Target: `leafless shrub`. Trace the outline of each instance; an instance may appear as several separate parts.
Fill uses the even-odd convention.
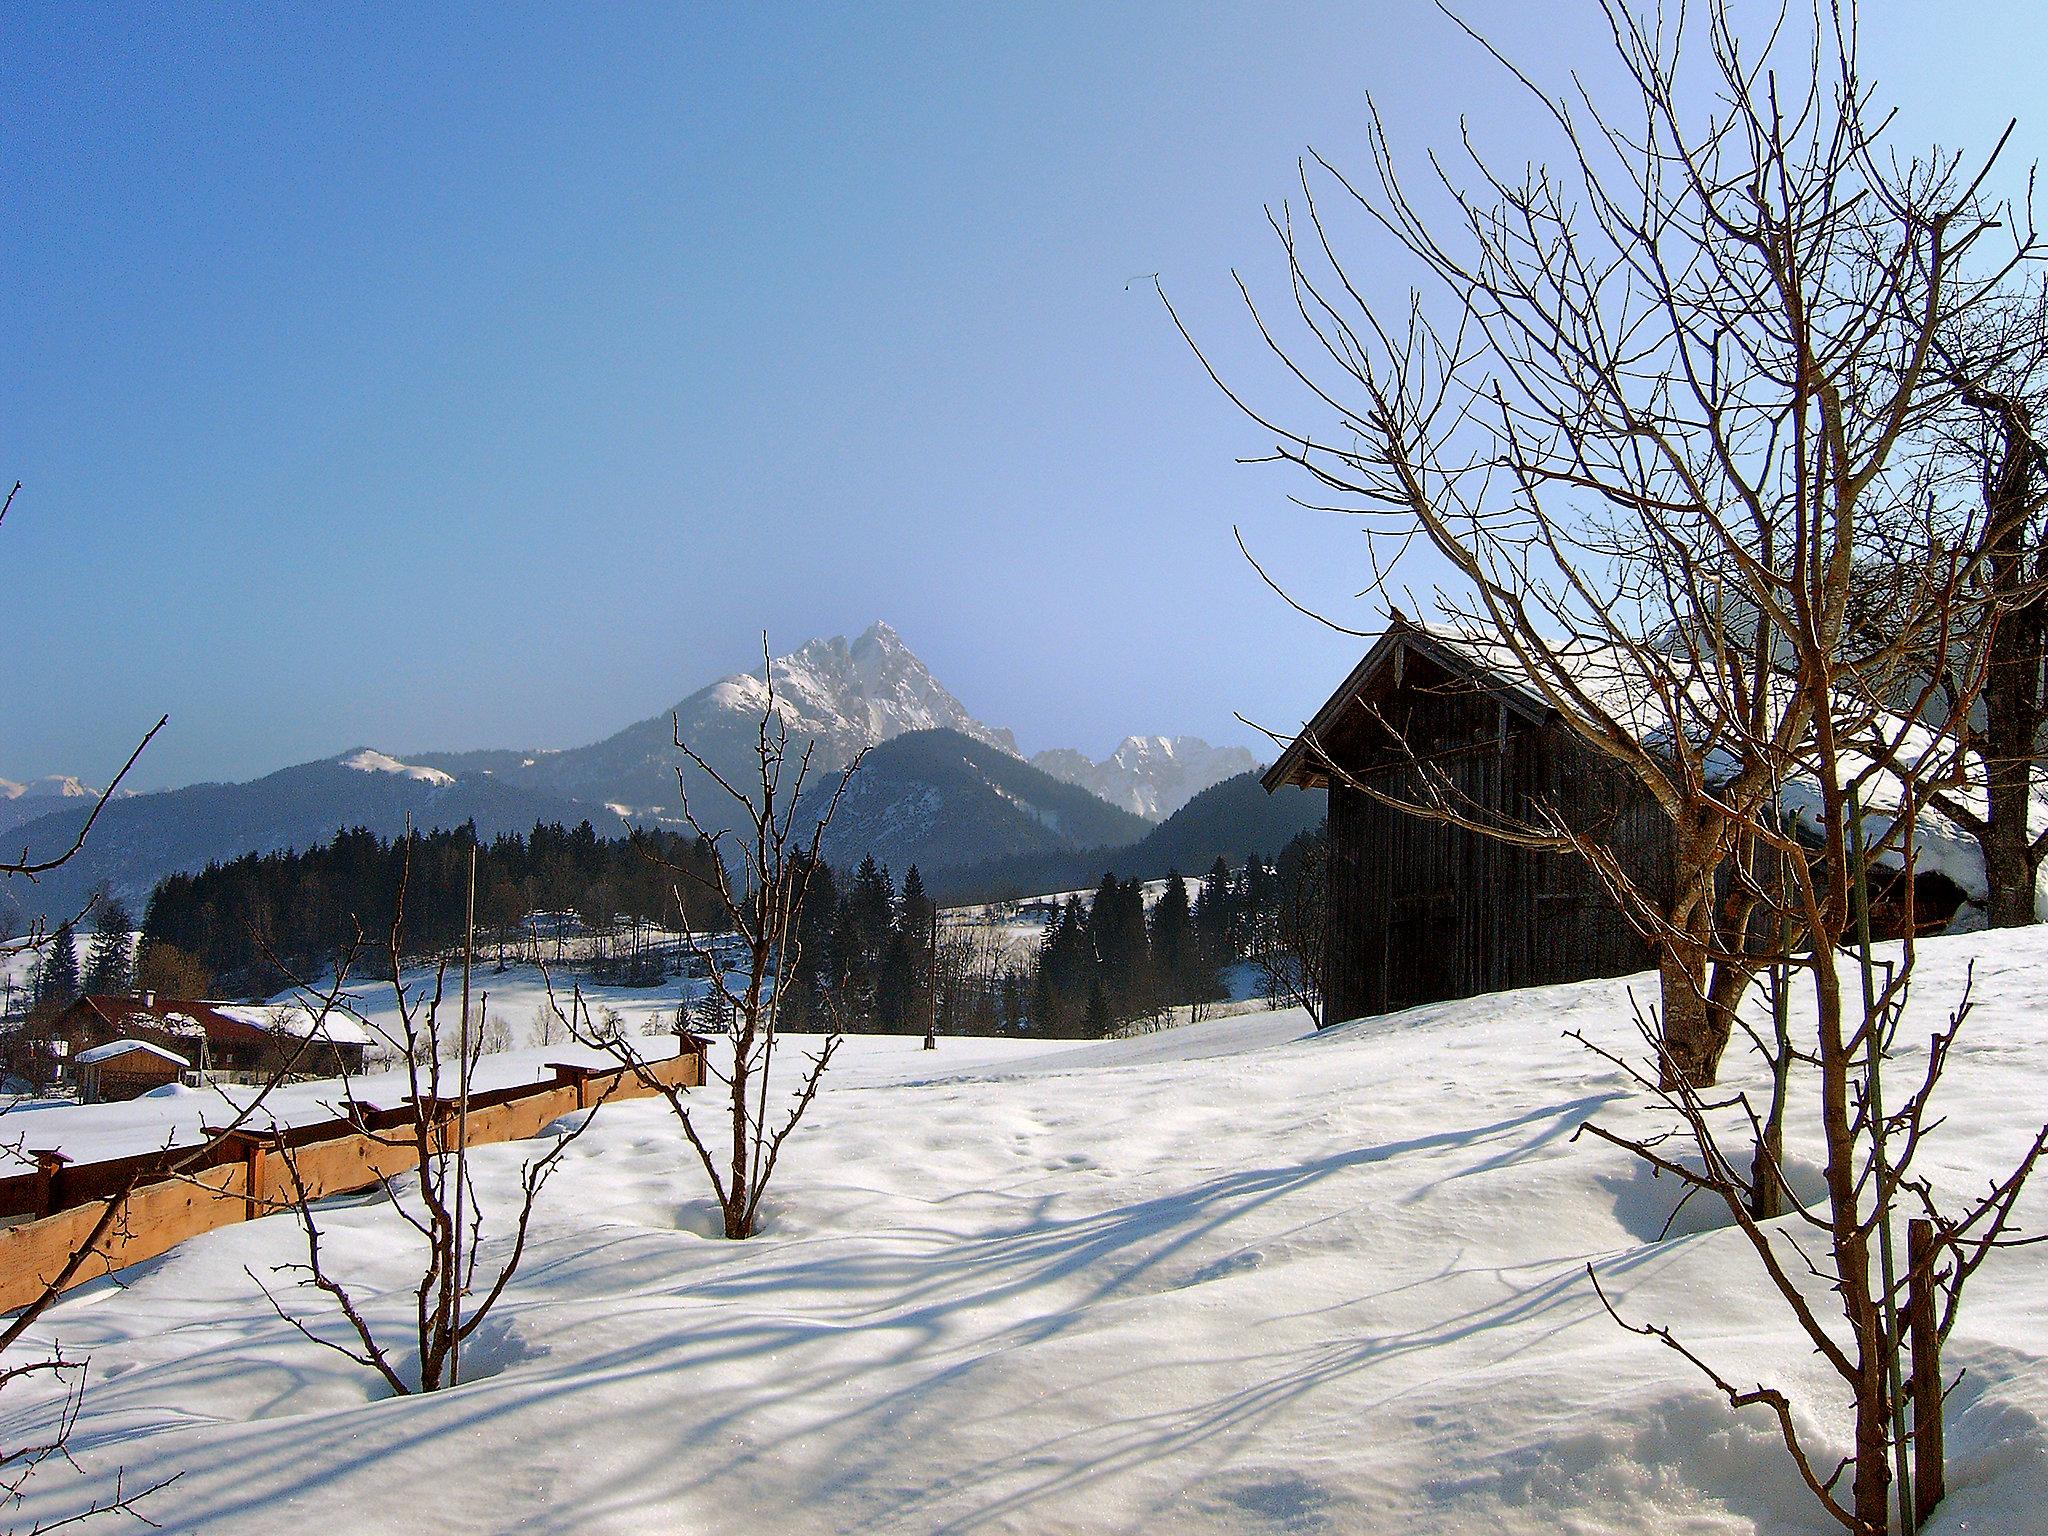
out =
[[[706,1058],[706,1075],[725,1085],[727,1133],[702,1131],[681,1091],[652,1073],[643,1052],[628,1036],[571,1017],[577,1032],[625,1064],[670,1106],[704,1169],[730,1240],[752,1237],[782,1149],[814,1100],[841,1038],[836,1026],[807,1062],[787,1110],[772,1111],[768,1094],[780,1035],[780,978],[794,974],[800,957],[799,921],[823,837],[864,754],[859,754],[838,774],[816,814],[808,815],[805,801],[816,743],[806,743],[791,764],[787,723],[778,709],[773,664],[763,636],[766,695],[755,737],[753,782],[738,787],[676,734],[675,747],[729,801],[740,831],[707,830],[692,808],[684,767],[677,770],[684,820],[713,849],[710,877],[680,869],[677,876],[706,884],[726,920],[727,932],[713,935],[685,927],[684,944],[709,973],[709,1017],[722,1018],[725,1052]],[[693,910],[678,892],[678,911]]]
[[[386,943],[396,1023],[384,1024],[356,1011],[405,1065],[408,1093],[395,1120],[362,1103],[345,1078],[342,1118],[350,1131],[381,1146],[406,1149],[408,1172],[378,1177],[382,1192],[423,1243],[423,1257],[405,1337],[414,1352],[408,1360],[380,1333],[351,1284],[334,1269],[320,1224],[316,1192],[302,1175],[295,1148],[282,1133],[272,1143],[291,1184],[290,1206],[306,1237],[306,1261],[276,1267],[339,1311],[351,1337],[333,1340],[285,1307],[270,1287],[252,1273],[277,1315],[310,1340],[374,1372],[397,1394],[432,1392],[461,1383],[463,1348],[503,1296],[523,1260],[533,1216],[542,1190],[595,1115],[588,1112],[521,1170],[520,1198],[510,1226],[509,1249],[491,1274],[483,1274],[484,1218],[467,1155],[472,1072],[482,1042],[489,1034],[488,993],[481,999],[472,1025],[469,982],[474,942],[463,950],[459,1015],[452,1031],[444,1014],[448,974],[446,957],[437,962],[430,986],[405,981],[404,922],[410,839]]]

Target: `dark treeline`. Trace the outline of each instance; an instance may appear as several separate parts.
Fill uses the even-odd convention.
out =
[[[1219,1001],[1231,993],[1225,974],[1231,967],[1252,966],[1252,988],[1276,1000],[1315,1003],[1321,946],[1322,828],[1293,838],[1276,859],[1248,855],[1236,869],[1218,857],[1194,890],[1174,871],[1148,909],[1142,880],[1107,873],[1094,890],[1043,906],[1034,902],[966,921],[943,918],[914,865],[898,892],[887,869],[870,857],[848,878],[820,865],[799,920],[799,951],[784,1004],[784,1022],[794,1029],[959,1034],[1027,1033],[1091,1039],[1179,1006]],[[1007,949],[999,936],[1000,921],[1028,914],[1044,920],[1043,935],[1032,951]]]
[[[957,1034],[1035,1033],[1097,1038],[1132,1020],[1227,997],[1229,968],[1251,965],[1253,988],[1277,999],[1313,1002],[1321,936],[1321,828],[1294,837],[1276,858],[1216,859],[1198,883],[1172,878],[1148,910],[1140,878],[1104,874],[1090,895],[1016,905],[988,917],[944,916],[914,864],[900,883],[871,856],[849,874],[820,863],[799,918],[783,1022],[792,1029]],[[139,984],[174,993],[210,990],[263,996],[320,973],[362,938],[358,970],[381,974],[395,896],[405,881],[405,953],[421,959],[454,951],[463,939],[471,830],[459,827],[394,842],[357,828],[309,851],[250,855],[160,883],[144,915]],[[548,824],[478,846],[477,943],[487,956],[571,965],[606,981],[652,985],[703,966],[693,948],[667,936],[679,927],[710,934],[724,922],[711,888],[715,857],[705,842],[653,830],[601,839],[587,822],[572,829]],[[1001,918],[1044,921],[1040,942],[1025,949],[1002,941]],[[71,993],[82,983],[54,971],[38,992]],[[691,1006],[702,1028],[720,1025],[709,1001]]]
[[[919,867],[911,865],[899,892],[888,870],[869,855],[848,878],[821,863],[814,871],[798,923],[796,958],[784,1004],[784,1023],[795,1029],[923,1033],[928,1027],[942,1033],[993,1032],[1000,1022],[985,1010],[983,992],[1002,986],[1000,966],[976,967],[942,931],[939,909],[926,890]]]
[[[1202,879],[1192,901],[1178,872],[1170,873],[1162,895],[1146,910],[1140,880],[1105,875],[1089,900],[1073,895],[1059,905],[1040,944],[1031,991],[1031,1018],[1037,1031],[1096,1038],[1131,1020],[1160,1015],[1174,1007],[1218,1001],[1230,994],[1224,972],[1235,966],[1253,966],[1258,990],[1274,1000],[1316,1004],[1321,925],[1322,828],[1293,838],[1276,860],[1249,854],[1235,871],[1219,856]]]
[[[330,964],[362,934],[374,966],[386,941],[403,878],[406,952],[423,956],[450,951],[464,939],[471,827],[461,827],[391,841],[361,828],[341,832],[327,844],[305,851],[255,854],[162,881],[149,900],[143,926],[146,961],[171,950],[227,991],[265,995]],[[599,958],[623,980],[658,982],[667,969],[643,938],[643,929],[709,924],[717,907],[708,886],[713,856],[704,842],[665,831],[637,829],[620,838],[600,838],[587,820],[572,829],[548,823],[478,845],[476,915],[480,945],[546,958],[543,947],[570,932],[600,940],[581,947],[582,958]]]

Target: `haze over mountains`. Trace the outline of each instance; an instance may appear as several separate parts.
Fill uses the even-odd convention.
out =
[[[1063,854],[1130,845],[1206,788],[1256,766],[1250,753],[1189,738],[1131,737],[1101,763],[1064,748],[1024,760],[1010,732],[975,719],[885,623],[853,638],[817,639],[772,663],[777,713],[788,728],[792,762],[804,743],[813,743],[812,783],[819,788],[862,748],[871,749],[832,831],[828,856],[850,862],[871,851],[898,868],[917,861],[929,870],[1056,859]],[[250,853],[311,846],[349,825],[385,834],[474,822],[483,836],[529,829],[537,821],[678,824],[683,806],[676,773],[678,735],[735,785],[749,781],[766,687],[760,674],[739,674],[700,688],[673,707],[582,748],[390,753],[366,746],[239,784],[208,784],[120,799],[106,806],[82,855],[32,889],[7,893],[26,912],[69,913],[102,884],[138,903],[164,874]],[[67,847],[94,801],[86,787],[59,779],[20,787],[0,780],[0,823],[15,846],[40,854]],[[692,811],[714,828],[727,823],[730,805],[707,777],[692,770],[687,782]]]

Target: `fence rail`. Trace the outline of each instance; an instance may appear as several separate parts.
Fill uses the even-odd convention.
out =
[[[234,1132],[218,1138],[199,1159],[170,1174],[166,1165],[193,1152],[185,1148],[89,1163],[72,1163],[57,1152],[29,1152],[38,1162],[34,1171],[0,1180],[0,1218],[18,1218],[0,1232],[0,1313],[34,1303],[92,1235],[112,1201],[122,1201],[120,1213],[67,1283],[65,1289],[163,1253],[202,1232],[290,1207],[302,1186],[308,1198],[361,1191],[418,1166],[413,1140],[395,1141],[379,1135],[417,1120],[411,1101],[395,1109],[365,1109],[360,1116],[282,1128],[277,1133]],[[466,1119],[470,1146],[530,1138],[564,1115],[610,1100],[651,1096],[659,1084],[685,1089],[703,1084],[704,1055],[687,1051],[638,1069],[553,1065],[553,1079],[471,1095]],[[454,1100],[443,1100],[441,1150],[456,1148]],[[290,1150],[290,1168],[278,1151],[279,1137]]]

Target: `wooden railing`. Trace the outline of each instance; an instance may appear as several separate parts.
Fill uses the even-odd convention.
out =
[[[92,1237],[113,1201],[122,1208],[65,1283],[65,1289],[155,1256],[202,1232],[291,1207],[301,1192],[310,1199],[368,1189],[417,1167],[415,1140],[391,1134],[418,1121],[411,1101],[393,1109],[364,1108],[355,1116],[263,1132],[215,1133],[197,1157],[190,1147],[88,1163],[73,1163],[55,1151],[30,1151],[38,1166],[31,1172],[0,1180],[0,1218],[17,1218],[0,1232],[0,1313],[35,1303]],[[552,1080],[471,1094],[466,1119],[470,1146],[529,1138],[563,1116],[607,1101],[653,1095],[657,1083],[680,1089],[702,1085],[703,1053],[687,1051],[634,1069],[551,1065]],[[456,1101],[443,1099],[437,1107],[443,1150],[456,1146]]]

